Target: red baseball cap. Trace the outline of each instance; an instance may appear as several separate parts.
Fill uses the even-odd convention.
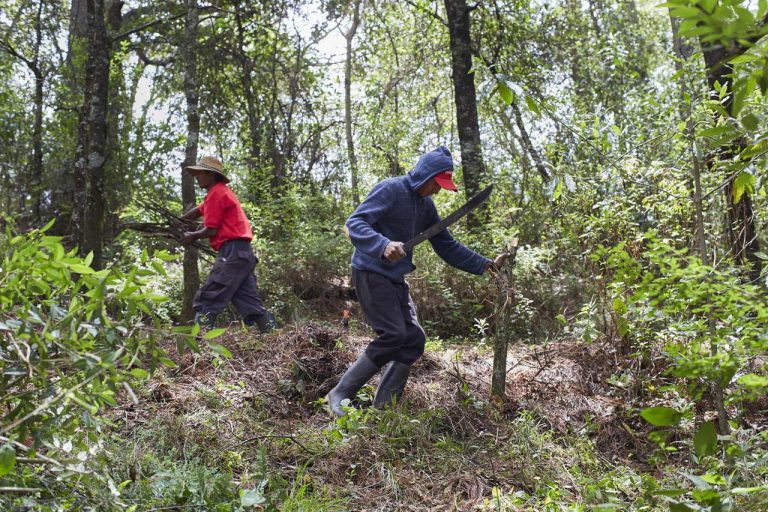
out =
[[[434,178],[438,185],[444,189],[456,192],[458,189],[456,185],[452,179],[452,171],[444,171],[434,176]]]

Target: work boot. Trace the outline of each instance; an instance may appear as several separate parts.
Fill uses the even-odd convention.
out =
[[[275,318],[268,310],[265,314],[261,315],[252,315],[245,319],[245,324],[250,327],[251,326],[256,325],[259,329],[261,333],[267,333],[275,329],[277,325]]]
[[[215,322],[217,314],[211,313],[200,312],[196,312],[195,314],[193,323],[199,325],[204,328],[209,329],[213,329],[215,325]]]
[[[342,417],[346,414],[343,409],[341,403],[344,399],[353,398],[356,393],[381,369],[371,361],[364,352],[346,371],[338,383],[326,396],[328,408],[332,414],[338,417]]]
[[[382,409],[394,400],[399,402],[402,397],[407,380],[411,369],[410,365],[393,361],[386,370],[377,389],[374,401],[374,408]]]

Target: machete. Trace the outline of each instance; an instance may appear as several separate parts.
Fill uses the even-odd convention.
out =
[[[403,244],[403,249],[407,252],[412,250],[415,246],[428,239],[434,236],[441,231],[453,224],[468,213],[476,208],[486,200],[490,195],[494,185],[489,185],[459,208],[448,216],[420,233],[408,241]]]

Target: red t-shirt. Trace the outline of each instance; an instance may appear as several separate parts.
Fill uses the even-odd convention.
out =
[[[203,223],[205,227],[217,229],[217,234],[209,239],[211,248],[217,252],[224,242],[235,239],[253,240],[253,236],[249,222],[235,194],[223,182],[218,182],[208,190],[207,195],[199,206],[199,210],[203,215]]]

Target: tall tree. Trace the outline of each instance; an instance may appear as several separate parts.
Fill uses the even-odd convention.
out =
[[[33,112],[32,143],[32,156],[29,168],[29,178],[20,183],[20,207],[24,215],[25,197],[31,197],[29,219],[33,224],[41,221],[41,204],[43,188],[43,125],[44,89],[47,72],[41,60],[41,53],[43,41],[43,10],[46,2],[40,0],[34,10],[33,27],[33,38],[29,55],[18,49],[8,38],[0,39],[0,47],[15,58],[24,63],[34,77]],[[17,16],[21,15],[27,5],[21,5]]]
[[[727,232],[731,247],[732,254],[738,263],[743,264],[748,262],[752,264],[751,277],[756,282],[760,276],[762,262],[758,255],[760,250],[755,221],[756,217],[750,193],[743,193],[738,201],[733,201],[735,181],[739,173],[733,173],[727,179],[727,183],[724,189],[726,205]],[[701,41],[703,56],[706,68],[706,77],[711,99],[721,103],[728,117],[733,118],[733,90],[734,80],[732,59],[744,53],[750,47],[738,44],[726,46],[717,41],[713,42],[702,37]],[[710,166],[716,165],[718,159],[722,161],[730,160],[739,155],[746,146],[746,140],[740,138],[720,147],[716,158],[708,159]],[[725,87],[729,93],[721,102],[719,90]],[[721,114],[715,113],[716,118]]]
[[[200,128],[199,97],[197,82],[197,57],[199,16],[197,0],[187,0],[187,11],[185,27],[184,44],[182,48],[184,67],[184,90],[187,106],[187,138],[185,148],[185,159],[182,168],[181,182],[182,186],[182,201],[185,210],[194,207],[196,202],[194,177],[189,173],[183,171],[183,166],[192,165],[197,161],[198,145]],[[196,248],[189,246],[184,250],[183,269],[184,280],[183,289],[183,299],[181,319],[184,322],[191,320],[194,314],[192,307],[195,294],[200,285],[200,280],[198,262],[198,252]]]
[[[359,26],[361,19],[360,13],[361,7],[361,0],[354,0],[352,7],[352,21],[344,36],[346,43],[344,82],[345,131],[347,152],[350,169],[353,202],[356,207],[360,202],[360,196],[358,186],[358,176],[357,159],[355,153],[353,133],[351,87],[352,79],[353,57],[353,40]]]
[[[255,63],[248,53],[249,39],[245,26],[244,19],[253,16],[243,12],[240,1],[235,1],[235,19],[237,30],[237,41],[234,51],[241,68],[240,76],[243,93],[243,100],[245,104],[245,111],[249,137],[248,151],[249,155],[249,166],[255,169],[259,164],[263,142],[262,137],[261,113],[258,108],[258,99],[253,86],[253,75]]]
[[[461,150],[462,166],[467,199],[473,196],[480,190],[480,185],[485,175],[485,168],[483,159],[478,116],[476,92],[472,67],[472,51],[470,27],[470,13],[474,8],[469,7],[465,0],[445,0],[448,26],[449,30],[453,80],[457,125]]]
[[[107,158],[107,126],[109,79],[111,52],[111,41],[106,27],[104,0],[88,0],[86,4],[88,23],[88,54],[85,72],[85,82],[83,103],[81,109],[79,134],[75,165],[77,173],[85,179],[85,200],[83,204],[77,204],[75,208],[82,208],[82,225],[78,226],[82,231],[81,254],[93,253],[93,266],[100,269],[102,265],[104,205],[104,169]]]

